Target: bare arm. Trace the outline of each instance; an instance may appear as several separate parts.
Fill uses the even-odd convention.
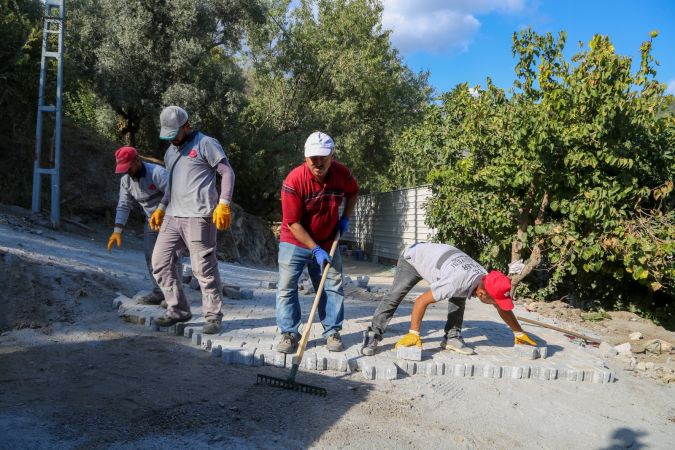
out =
[[[435,303],[436,301],[433,297],[431,290],[427,290],[416,299],[414,304],[411,316],[411,320],[410,329],[418,332],[420,331],[422,320],[425,314],[427,308],[429,304]]]
[[[502,319],[509,327],[514,333],[519,332],[523,332],[523,331],[520,325],[513,312],[514,311],[505,311],[494,305],[498,313]]]

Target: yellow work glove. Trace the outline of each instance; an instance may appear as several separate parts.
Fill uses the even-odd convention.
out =
[[[149,223],[150,228],[154,231],[159,231],[165,215],[165,212],[162,204],[161,203],[153,213],[150,218]]]
[[[404,347],[409,347],[416,346],[422,349],[422,341],[418,332],[414,330],[409,330],[409,333],[404,336],[395,344],[395,348]]]
[[[537,346],[536,342],[531,339],[525,332],[515,332],[514,335],[514,345],[528,344],[529,345],[533,346]]]
[[[115,243],[119,249],[120,248],[122,243],[121,230],[120,228],[116,227],[115,228],[109,239],[107,247],[108,252],[111,252],[112,248]]]
[[[230,206],[223,203],[219,203],[213,212],[212,219],[213,223],[215,223],[218,230],[226,230],[230,225],[231,217],[231,213]]]

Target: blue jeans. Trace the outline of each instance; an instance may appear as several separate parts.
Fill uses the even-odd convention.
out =
[[[279,278],[276,302],[276,315],[277,325],[281,333],[291,333],[299,337],[299,326],[301,322],[301,309],[298,294],[298,280],[306,265],[314,288],[318,289],[322,275],[321,271],[315,259],[313,259],[311,250],[288,243],[282,241],[279,246],[278,262],[279,266]],[[341,330],[344,317],[344,297],[342,281],[342,260],[338,250],[333,257],[333,265],[329,268],[323,291],[319,300],[318,311],[319,318],[324,328],[323,336],[327,337]]]

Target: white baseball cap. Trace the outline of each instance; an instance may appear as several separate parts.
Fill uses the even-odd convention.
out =
[[[333,139],[329,135],[318,131],[311,134],[307,139],[304,146],[304,153],[305,157],[320,156],[329,156],[335,147]]]
[[[180,129],[188,120],[188,115],[185,110],[177,106],[168,106],[160,113],[160,122],[161,128],[160,135],[160,139],[165,140],[173,140],[178,134]]]

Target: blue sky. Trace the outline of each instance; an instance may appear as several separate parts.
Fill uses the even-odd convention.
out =
[[[541,33],[565,30],[567,34],[566,54],[568,58],[577,51],[578,40],[587,43],[596,33],[609,35],[618,53],[638,59],[640,43],[647,40],[649,31],[656,29],[660,32],[654,43],[653,54],[660,65],[657,69],[657,79],[668,85],[668,92],[675,94],[675,0],[613,1],[601,0],[384,0],[383,25],[392,31],[392,42],[399,50],[408,66],[415,71],[430,70],[430,83],[438,93],[452,89],[458,83],[467,82],[471,85],[485,86],[486,77],[491,76],[496,85],[505,88],[511,87],[515,76],[513,70],[515,63],[511,53],[511,37],[513,32],[528,26]]]

